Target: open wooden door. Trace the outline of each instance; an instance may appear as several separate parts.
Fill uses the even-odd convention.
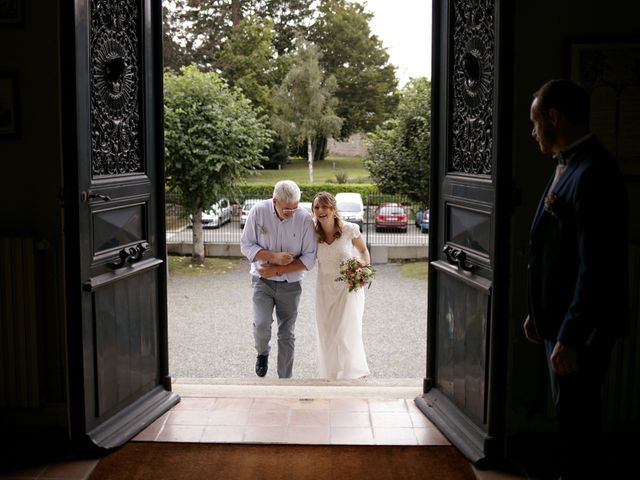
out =
[[[498,452],[503,426],[505,358],[507,327],[504,313],[507,297],[499,288],[510,250],[502,245],[508,234],[508,214],[501,214],[501,207],[507,204],[510,164],[503,153],[504,147],[499,136],[510,138],[509,126],[498,126],[500,103],[500,48],[504,32],[500,29],[501,4],[500,0],[434,0],[434,45],[432,94],[433,102],[433,117],[430,230],[429,313],[427,331],[427,372],[423,395],[415,400],[419,407],[471,461],[480,464]]]
[[[64,125],[65,199],[65,242],[68,313],[70,412],[73,438],[102,449],[115,447],[127,441],[180,400],[171,392],[168,371],[166,301],[166,255],[164,225],[161,17],[161,2],[146,0],[61,0],[61,40]]]

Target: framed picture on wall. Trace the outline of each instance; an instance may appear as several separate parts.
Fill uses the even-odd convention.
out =
[[[17,75],[12,73],[4,73],[0,72],[0,138],[14,138],[18,136],[19,130],[18,88],[18,82]]]
[[[0,26],[5,25],[15,25],[22,24],[24,19],[24,9],[23,0],[0,0]]]
[[[594,43],[571,43],[570,48],[570,56],[571,78],[585,87],[590,95],[591,110],[590,127],[609,151],[618,159],[623,175],[640,176],[640,41],[638,42]]]

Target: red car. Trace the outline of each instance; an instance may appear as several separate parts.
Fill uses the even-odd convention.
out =
[[[375,230],[377,232],[383,229],[391,229],[404,231],[406,234],[408,222],[408,216],[405,209],[397,204],[393,205],[383,204],[376,209],[375,218]]]

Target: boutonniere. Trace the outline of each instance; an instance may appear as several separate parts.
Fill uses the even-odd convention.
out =
[[[258,229],[259,227],[260,234],[265,235],[267,234],[267,232],[266,228],[262,225],[258,224]]]
[[[552,191],[547,194],[544,200],[544,210],[548,212],[551,216],[555,218],[559,218],[558,205],[559,201],[556,193]]]

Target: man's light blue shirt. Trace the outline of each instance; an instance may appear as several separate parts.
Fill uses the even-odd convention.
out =
[[[255,266],[267,262],[255,260],[255,256],[262,250],[277,252],[291,252],[295,258],[299,258],[309,271],[313,268],[316,260],[317,242],[311,215],[304,208],[298,208],[290,218],[282,220],[278,217],[272,198],[257,203],[249,212],[240,242],[241,253],[251,261],[251,275],[259,276]],[[271,277],[268,280],[295,282],[302,280],[305,270]]]

